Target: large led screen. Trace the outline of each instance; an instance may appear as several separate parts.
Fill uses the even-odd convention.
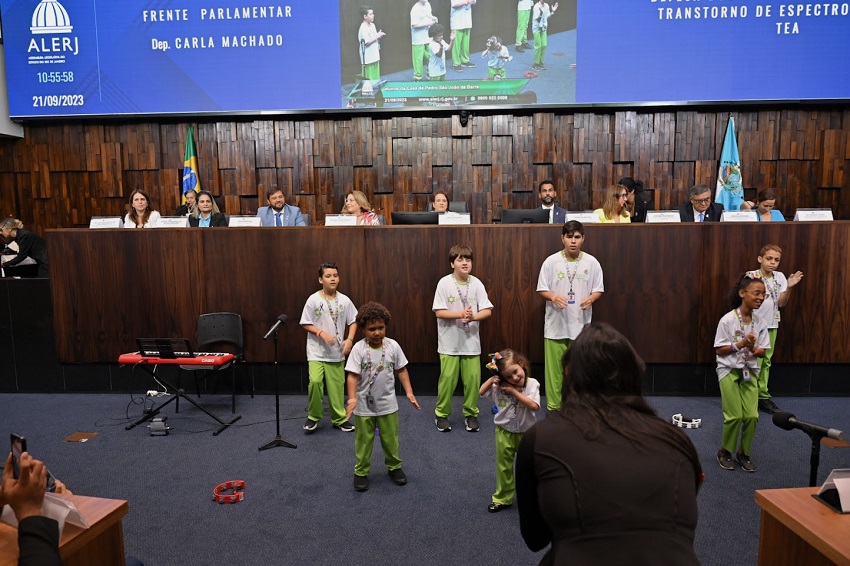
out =
[[[248,113],[385,108],[654,103],[753,100],[850,99],[850,3],[774,3],[740,0],[577,0],[555,3],[525,0],[297,0],[282,3],[255,0],[0,0],[10,112],[13,118],[76,116]]]

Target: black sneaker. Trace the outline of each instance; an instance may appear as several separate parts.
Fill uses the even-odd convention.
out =
[[[734,470],[735,468],[730,452],[722,448],[717,452],[717,460],[720,466],[725,470]]]
[[[523,42],[521,46],[525,49],[533,49],[533,46],[526,41],[524,42]]]
[[[453,69],[455,72],[463,72],[463,70],[464,70],[462,65],[455,65],[454,64]]]
[[[488,511],[492,513],[495,513],[500,511],[508,507],[510,507],[510,504],[503,504],[492,502],[491,503],[488,507]]]
[[[526,51],[526,48],[522,45],[516,45],[515,47],[515,51],[521,53]]]
[[[308,418],[302,428],[308,435],[316,430],[318,425],[318,421],[314,421]]]
[[[451,431],[451,426],[447,418],[443,417],[436,417],[435,422],[437,429],[441,432],[447,432]]]
[[[355,429],[354,425],[349,421],[347,420],[342,423],[338,425],[334,424],[333,427],[334,428],[338,429],[344,432],[351,432],[355,430]]]
[[[752,462],[749,456],[739,451],[736,455],[736,459],[744,471],[752,473],[756,471],[756,467]]]
[[[758,409],[763,412],[771,415],[776,413],[780,411],[780,408],[769,398],[765,399],[759,399],[758,404]]]
[[[353,481],[353,487],[355,491],[362,492],[367,491],[369,487],[368,477],[364,476],[360,476],[355,474]]]
[[[462,65],[464,67],[473,68],[477,66],[476,64],[470,61],[466,61],[468,62],[463,62]]]
[[[467,431],[472,432],[479,432],[479,425],[477,417],[473,416],[469,416],[465,418],[465,427]]]
[[[397,485],[402,486],[407,483],[407,479],[404,473],[401,468],[397,469],[391,470],[388,473],[393,482]]]

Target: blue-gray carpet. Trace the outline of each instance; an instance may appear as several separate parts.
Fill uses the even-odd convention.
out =
[[[175,416],[172,403],[163,413],[172,429],[167,437],[150,437],[146,426],[124,431],[130,395],[108,394],[0,395],[0,430],[27,435],[30,452],[46,461],[52,472],[78,494],[129,500],[130,512],[124,519],[125,549],[149,565],[334,564],[366,565],[535,564],[541,557],[528,551],[520,537],[515,507],[494,515],[486,510],[494,486],[493,425],[487,404],[481,403],[481,433],[467,433],[459,416],[461,400],[455,397],[452,433],[438,433],[433,423],[434,397],[421,397],[422,411],[418,413],[400,396],[401,455],[410,483],[397,487],[387,477],[379,445],[375,447],[369,492],[353,492],[353,436],[331,428],[326,417],[315,434],[306,437],[300,429],[305,417],[306,396],[281,396],[282,436],[298,445],[298,449],[278,448],[260,452],[257,448],[275,436],[274,396],[239,397],[237,408],[242,417],[233,428],[213,438],[212,420],[186,402]],[[703,565],[756,564],[760,514],[753,497],[756,489],[804,486],[808,484],[810,440],[803,432],[780,430],[762,415],[752,456],[758,472],[722,471],[715,461],[722,419],[719,398],[653,397],[651,402],[665,418],[676,412],[703,419],[703,428],[689,431],[706,471],[706,482],[699,495],[700,517],[695,546]],[[803,419],[850,432],[850,398],[777,398],[778,405]],[[220,506],[211,500],[214,485],[233,478],[247,481],[244,503]],[[822,448],[819,483],[832,468],[850,467],[850,449]],[[229,395],[204,396],[205,405],[221,416],[229,415]],[[64,443],[62,438],[79,431],[99,433],[86,443]],[[132,403],[128,414],[137,418],[142,406]]]

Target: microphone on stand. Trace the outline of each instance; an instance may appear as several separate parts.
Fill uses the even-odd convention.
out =
[[[262,339],[265,341],[273,334],[278,330],[281,325],[287,322],[288,318],[286,314],[282,314],[278,316],[276,321],[274,324],[265,335]]]
[[[813,434],[836,440],[846,440],[845,434],[842,431],[798,420],[794,415],[788,412],[777,412],[772,416],[773,423],[777,426],[785,430],[799,429],[811,435]]]

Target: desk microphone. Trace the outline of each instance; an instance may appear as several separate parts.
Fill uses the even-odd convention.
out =
[[[824,427],[814,424],[798,420],[794,415],[788,412],[778,412],[773,415],[772,419],[774,424],[779,427],[786,430],[791,430],[795,428],[803,431],[810,435],[813,434],[836,440],[845,440],[845,434],[840,430]]]
[[[274,324],[265,335],[263,338],[264,342],[273,334],[278,330],[281,325],[287,322],[288,318],[286,314],[282,314],[278,316],[276,321]]]

